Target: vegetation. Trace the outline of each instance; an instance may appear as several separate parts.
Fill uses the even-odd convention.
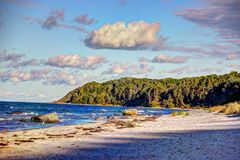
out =
[[[122,113],[124,116],[133,116],[138,114],[138,110],[134,109],[125,109],[127,110],[123,110]]]
[[[181,112],[172,112],[172,114],[170,115],[175,116],[189,116],[189,112],[183,111],[179,111]]]
[[[216,106],[209,108],[209,111],[212,112],[223,113],[227,115],[234,114],[240,115],[240,102],[233,102],[235,103],[230,103],[220,106]]]
[[[122,79],[108,81],[103,83],[93,82],[88,83],[70,92],[65,96],[57,101],[59,102],[85,104],[99,104],[104,105],[108,104],[117,105],[134,106],[157,107],[163,107],[172,108],[176,107],[181,108],[208,106],[220,105],[240,100],[240,73],[236,72],[231,72],[231,73],[219,76],[214,74],[206,76],[177,79],[168,78],[159,80],[155,79],[149,79],[145,78],[141,79],[137,78],[120,78]]]

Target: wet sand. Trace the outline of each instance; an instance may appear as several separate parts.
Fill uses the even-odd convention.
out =
[[[141,160],[179,159],[200,160],[206,159],[213,160],[235,160],[240,159],[240,117],[228,116],[208,112],[200,110],[191,110],[190,115],[185,117],[179,116],[174,117],[170,115],[164,115],[159,117],[151,116],[142,116],[130,117],[126,119],[109,119],[108,122],[100,122],[81,125],[73,125],[21,131],[0,133],[0,159],[77,159],[112,159],[120,160],[124,159]]]

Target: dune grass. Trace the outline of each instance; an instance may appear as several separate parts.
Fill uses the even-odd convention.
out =
[[[215,106],[210,108],[209,109],[210,112],[223,113],[227,115],[231,115],[232,114],[236,115],[240,115],[240,103],[238,102],[232,102],[234,103],[230,103],[223,105],[219,106]]]
[[[172,112],[171,115],[174,116],[189,116],[189,112],[181,111],[179,112]]]
[[[122,111],[122,114],[125,116],[131,116],[138,115],[138,110],[134,109],[126,109]]]

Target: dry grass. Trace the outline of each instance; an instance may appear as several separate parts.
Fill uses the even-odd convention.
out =
[[[189,116],[189,112],[181,111],[179,112],[172,112],[172,114],[170,115],[175,116]]]
[[[234,114],[240,115],[240,104],[237,102],[233,102],[235,103],[230,103],[220,106],[216,106],[209,108],[209,111],[212,112],[223,113],[227,115]]]
[[[221,112],[224,108],[224,106],[216,106],[209,108],[210,113],[211,112],[215,112],[217,113]]]
[[[131,116],[138,115],[138,110],[134,109],[125,109],[127,110],[123,110],[122,113],[124,116]]]

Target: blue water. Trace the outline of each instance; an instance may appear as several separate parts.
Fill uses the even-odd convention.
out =
[[[58,104],[36,103],[14,102],[0,102],[0,131],[6,129],[10,131],[23,130],[27,129],[40,128],[73,124],[82,124],[91,122],[95,122],[97,117],[103,117],[107,120],[107,116],[112,116],[115,114],[119,114],[128,107],[110,106],[79,105],[67,104]],[[50,113],[52,112],[56,112],[60,120],[60,122],[52,124],[46,124],[31,122],[30,119],[34,115]],[[153,115],[165,114],[169,114],[176,110],[165,109],[143,108],[135,108],[138,109],[140,114]],[[21,122],[20,119],[24,119],[29,120],[26,122]],[[21,112],[21,114],[17,114],[13,115],[12,112]]]

